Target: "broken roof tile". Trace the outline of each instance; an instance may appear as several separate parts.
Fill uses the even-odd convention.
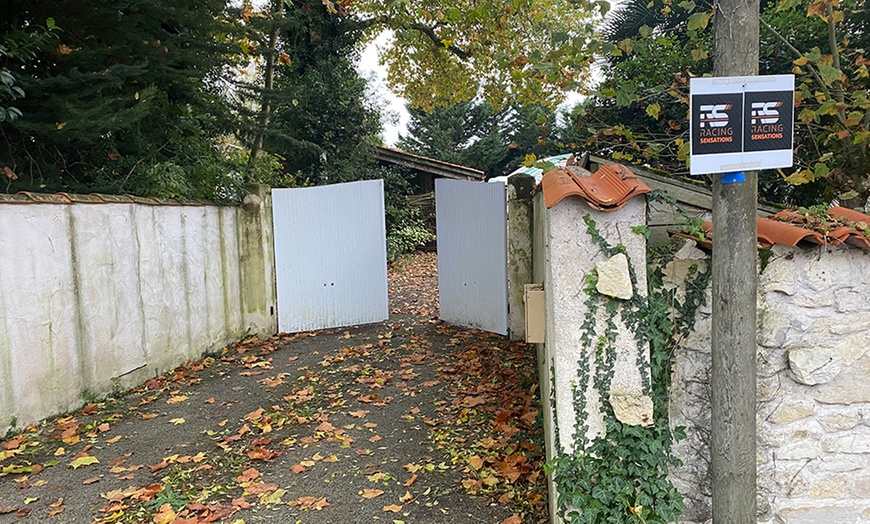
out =
[[[584,198],[592,208],[605,212],[611,212],[621,209],[627,201],[636,196],[649,192],[650,188],[625,166],[616,164],[601,167],[594,173],[573,165],[565,168],[553,170],[544,175],[541,184],[544,195],[545,204],[549,209],[568,196],[576,195]]]

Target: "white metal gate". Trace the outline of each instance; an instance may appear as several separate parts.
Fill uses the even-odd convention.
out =
[[[272,189],[279,330],[286,332],[295,332],[383,321],[388,318],[387,277],[383,180],[375,180],[295,189]]]
[[[444,179],[436,179],[436,211],[440,316],[442,320],[459,325],[477,328],[501,334],[508,334],[508,318],[506,188],[505,184],[492,184]]]

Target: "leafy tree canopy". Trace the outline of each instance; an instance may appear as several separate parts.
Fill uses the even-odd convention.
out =
[[[437,106],[444,106],[481,95],[496,108],[512,102],[541,103],[554,107],[564,98],[562,90],[586,79],[590,63],[588,40],[595,30],[595,20],[609,10],[609,3],[602,0],[344,0],[335,4],[337,9],[357,13],[365,25],[394,30],[395,39],[382,57],[388,68],[388,82],[414,106],[430,111]]]
[[[761,58],[760,74],[796,74],[796,104],[795,169],[761,174],[760,186],[764,195],[775,201],[797,204],[816,203],[820,199],[839,198],[845,205],[862,205],[870,195],[870,167],[867,156],[870,143],[870,109],[867,61],[868,15],[861,2],[849,1],[834,3],[827,0],[785,0],[762,2]],[[687,173],[688,151],[688,78],[712,73],[712,4],[705,1],[631,0],[622,6],[605,32],[606,40],[618,49],[608,54],[603,70],[604,76],[584,106],[576,108],[567,141],[619,159],[643,163],[676,174]]]

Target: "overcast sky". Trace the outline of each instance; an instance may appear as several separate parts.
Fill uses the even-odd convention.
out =
[[[358,69],[363,76],[369,80],[369,90],[381,103],[384,108],[381,119],[384,127],[383,138],[386,145],[394,147],[400,133],[406,134],[409,115],[405,108],[405,101],[390,91],[386,84],[386,69],[378,64],[378,49],[386,45],[393,34],[386,30],[380,36],[365,47],[361,55]]]

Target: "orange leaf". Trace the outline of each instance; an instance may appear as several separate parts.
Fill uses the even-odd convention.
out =
[[[249,458],[257,460],[270,460],[282,454],[282,452],[274,452],[262,447],[258,447],[247,451],[246,454]]]
[[[409,487],[415,483],[417,479],[418,478],[416,474],[413,474],[409,479],[405,481],[404,485],[405,487]]]
[[[482,468],[484,464],[484,460],[475,454],[474,456],[469,457],[468,461],[471,466],[474,470],[478,471]]]
[[[390,512],[397,513],[401,512],[401,511],[403,507],[398,505],[393,504],[393,505],[384,506],[383,509],[384,512]]]
[[[361,494],[363,498],[367,499],[371,499],[382,495],[385,491],[378,489],[363,489]]]
[[[293,473],[298,474],[302,473],[302,472],[306,471],[306,467],[300,464],[295,464],[290,467],[290,468]]]
[[[260,477],[260,472],[254,468],[249,468],[241,473],[236,479],[238,483],[246,482],[250,482]]]
[[[264,411],[262,408],[258,408],[258,409],[245,415],[244,419],[246,420],[253,421],[251,422],[261,419]]]
[[[176,514],[169,503],[165,503],[160,506],[158,513],[153,516],[152,521],[155,524],[169,524],[177,518]]]
[[[518,515],[515,514],[510,517],[502,521],[500,524],[522,524],[522,518]]]

